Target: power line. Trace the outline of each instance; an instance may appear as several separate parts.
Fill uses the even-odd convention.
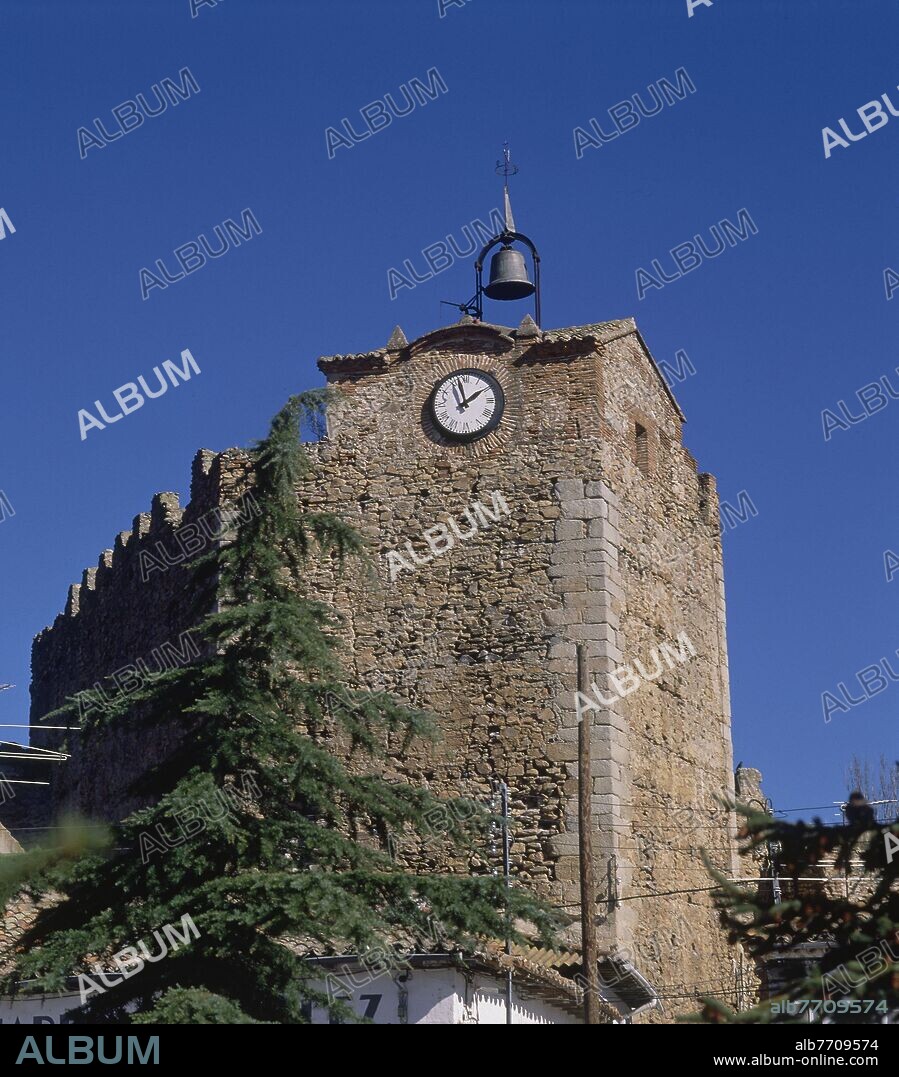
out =
[[[685,806],[680,808],[674,805],[649,805],[633,802],[618,801],[614,807],[619,808],[627,807],[640,809],[644,811],[653,810],[663,813],[695,810]],[[560,796],[554,791],[546,794],[545,798],[539,794],[515,795],[512,800],[518,802],[529,801],[545,804],[554,800],[558,802],[567,800],[567,796]],[[660,824],[654,829],[726,829],[734,827],[734,823],[713,823],[711,824],[695,824],[689,827],[685,824]],[[814,810],[833,809],[844,802],[840,801],[824,805],[808,806],[773,810],[772,815],[787,814]],[[630,823],[608,824],[606,828],[615,827],[632,827]],[[733,814],[735,808],[722,808],[721,814]],[[876,803],[899,803],[899,799],[891,801],[879,801]],[[524,810],[537,811],[538,807]]]
[[[68,754],[49,749],[41,748],[0,739],[0,758],[12,758],[17,759],[40,760],[50,762],[65,761],[69,758]],[[2,750],[7,747],[13,747],[19,750],[15,752]]]
[[[715,886],[658,892],[648,891],[641,893],[637,893],[623,897],[618,898],[619,901],[641,898],[664,897],[697,893],[704,893],[719,889],[718,885]],[[571,903],[567,904],[552,905],[553,908],[564,909],[579,907],[579,903]],[[732,882],[740,883],[740,880],[729,880]]]
[[[709,887],[685,889],[662,892],[647,891],[642,893],[637,893],[623,897],[618,897],[620,901],[642,898],[670,896],[687,894],[705,892],[720,889],[720,886],[715,885]],[[739,880],[732,880],[731,881],[736,882]]]
[[[652,808],[665,812],[684,810],[694,811],[699,810],[684,806],[680,808],[672,804],[648,804],[644,802],[630,802],[619,800],[615,806],[620,807],[635,807],[643,809]],[[774,809],[772,814],[783,814],[814,810],[821,810],[838,806],[845,801],[840,801],[822,805],[795,807],[783,809]],[[544,802],[544,795],[537,793],[514,794],[512,800],[517,802],[530,801]],[[712,811],[718,811],[724,814],[733,812],[735,807],[722,807],[717,809],[705,809]],[[553,791],[546,794],[546,800],[555,795],[558,787],[553,787]],[[564,800],[568,799],[565,795],[556,797],[557,799]],[[884,801],[884,803],[899,803],[898,800]]]

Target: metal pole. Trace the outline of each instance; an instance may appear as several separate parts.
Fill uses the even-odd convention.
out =
[[[501,811],[503,819],[503,865],[507,904],[505,950],[508,960],[506,978],[506,1024],[512,1024],[512,978],[511,955],[511,928],[509,902],[510,878],[510,857],[509,806],[508,787],[504,781],[500,783],[501,797]]]
[[[768,848],[770,863],[773,898],[776,905],[781,903],[782,899],[780,881],[778,875],[777,855],[779,852],[779,843],[775,842],[768,842]]]
[[[581,715],[579,699],[588,694],[587,652],[585,644],[577,644],[577,657],[578,711],[579,720],[578,741],[578,795],[581,917],[583,972],[586,983],[584,997],[584,1024],[599,1024],[598,958],[595,921],[596,909],[596,891],[592,842],[592,795],[591,752],[592,711]]]
[[[26,753],[14,753],[0,752],[0,758],[21,759],[32,761],[47,762],[52,762],[67,761],[70,757],[62,754],[53,756],[37,755],[30,755]]]
[[[851,850],[847,850],[847,860],[845,866],[845,897],[848,902],[850,896],[849,881]],[[843,816],[843,825],[848,827],[848,822],[846,815],[847,803],[843,803],[840,805]]]
[[[29,729],[33,731],[48,730],[58,730],[81,731],[81,727],[48,726],[38,725],[34,725],[27,723],[0,723],[0,728],[20,728]]]

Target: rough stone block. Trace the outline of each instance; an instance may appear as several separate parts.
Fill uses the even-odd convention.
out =
[[[563,540],[582,539],[586,536],[586,526],[583,520],[558,520],[555,525],[555,537],[557,541]]]
[[[557,497],[564,501],[575,499],[582,499],[584,495],[584,481],[580,479],[558,479],[554,486]]]
[[[563,502],[561,506],[561,513],[564,518],[569,519],[590,520],[604,517],[606,512],[605,503],[597,499],[581,499]]]

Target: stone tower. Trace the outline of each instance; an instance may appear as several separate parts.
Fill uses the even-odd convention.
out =
[[[716,799],[733,789],[724,597],[717,495],[712,476],[700,473],[682,442],[683,416],[632,319],[542,332],[529,319],[516,331],[464,320],[407,344],[400,334],[376,352],[320,360],[329,383],[353,402],[338,411],[317,454],[323,478],[316,496],[355,523],[379,555],[380,587],[338,584],[332,600],[353,613],[348,632],[358,682],[387,687],[431,709],[443,720],[444,740],[414,775],[453,792],[486,796],[493,780],[507,781],[517,822],[512,870],[542,886],[562,908],[578,913],[576,644],[585,641],[598,704],[592,711],[593,801],[600,943],[627,956],[657,989],[669,1013],[696,984],[733,997],[734,965],[710,905],[703,847],[720,867],[732,871],[731,819]],[[441,432],[430,403],[435,385],[460,368],[481,371],[498,381],[506,404],[499,424],[483,437],[464,443]],[[492,508],[471,537],[472,504]]]
[[[309,446],[316,474],[297,494],[308,509],[327,508],[354,524],[367,540],[375,573],[317,568],[317,591],[340,611],[347,675],[354,683],[388,691],[437,715],[443,739],[393,759],[396,769],[438,791],[490,800],[500,779],[509,785],[513,823],[512,872],[578,920],[576,644],[586,642],[596,705],[585,714],[592,720],[594,843],[600,944],[630,961],[657,991],[667,1015],[694,1008],[698,990],[734,1001],[735,966],[712,907],[702,850],[729,873],[733,870],[732,819],[717,800],[733,790],[724,596],[717,494],[712,476],[700,473],[682,442],[683,416],[632,319],[543,331],[528,318],[517,331],[466,319],[408,342],[399,331],[378,351],[325,358],[318,363],[334,393],[326,438]],[[173,495],[162,495],[71,592],[66,612],[34,642],[33,722],[54,706],[191,627],[181,567],[140,578],[141,550],[184,547],[183,532],[240,488],[240,455],[205,453],[195,461],[191,504],[182,512]],[[123,734],[79,751],[54,780],[54,801],[109,816],[128,810],[123,785],[153,754]]]

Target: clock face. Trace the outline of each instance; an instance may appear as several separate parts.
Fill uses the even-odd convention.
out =
[[[431,399],[431,409],[434,420],[441,432],[448,437],[461,441],[469,441],[481,437],[496,428],[502,416],[505,401],[503,391],[497,379],[488,373],[475,369],[460,369],[443,378],[434,388]]]

